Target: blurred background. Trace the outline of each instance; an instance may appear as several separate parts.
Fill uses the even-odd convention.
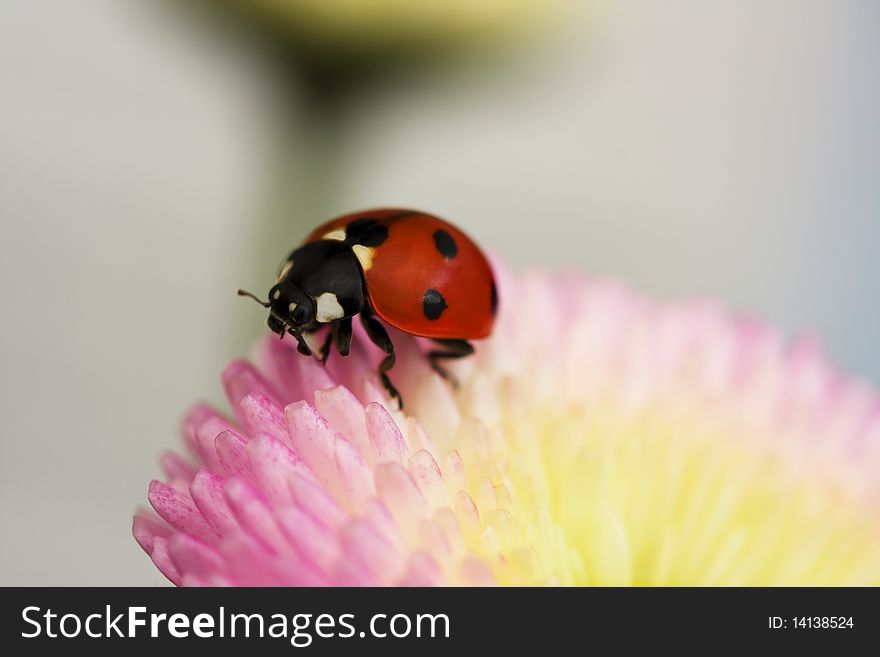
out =
[[[661,299],[709,296],[778,324],[788,334],[815,333],[844,370],[880,383],[880,303],[875,287],[880,275],[880,3],[870,0],[623,1],[457,0],[408,3],[397,0],[265,0],[250,14],[231,1],[90,0],[77,3],[6,0],[0,21],[0,268],[3,284],[0,475],[0,585],[151,585],[165,582],[130,536],[130,513],[145,501],[161,449],[178,448],[177,421],[193,399],[221,400],[219,373],[229,358],[246,353],[263,328],[263,313],[233,293],[238,286],[264,293],[281,258],[317,223],[335,214],[369,206],[408,205],[448,217],[518,267],[533,263],[615,277]]]

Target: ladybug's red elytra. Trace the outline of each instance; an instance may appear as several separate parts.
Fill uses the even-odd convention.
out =
[[[469,340],[487,337],[491,333],[498,304],[497,290],[490,265],[478,246],[458,228],[431,214],[406,209],[376,209],[341,216],[318,227],[284,260],[265,303],[241,289],[240,295],[250,296],[269,309],[268,326],[274,333],[294,335],[301,354],[312,355],[302,334],[328,328],[320,359],[325,363],[334,344],[341,356],[348,355],[352,334],[352,317],[359,315],[367,336],[387,354],[379,366],[379,375],[387,391],[402,405],[401,397],[387,375],[395,362],[394,347],[382,322],[407,333],[433,339],[439,346],[427,355],[432,368],[448,379],[448,375],[439,365],[439,360],[464,357],[474,352]]]

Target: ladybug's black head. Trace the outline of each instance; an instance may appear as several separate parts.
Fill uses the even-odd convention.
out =
[[[270,289],[268,302],[269,314],[267,324],[272,331],[282,335],[290,329],[298,332],[302,329],[315,321],[315,303],[312,298],[290,282],[285,281],[275,285]]]

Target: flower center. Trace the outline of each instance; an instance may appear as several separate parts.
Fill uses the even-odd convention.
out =
[[[865,520],[865,508],[833,478],[810,469],[816,465],[787,453],[772,441],[763,441],[724,419],[723,413],[681,409],[668,402],[634,414],[611,404],[593,408],[521,411],[505,414],[504,424],[482,445],[458,445],[470,470],[469,482],[483,518],[483,540],[489,553],[496,549],[495,574],[501,584],[554,583],[572,585],[802,585],[877,584],[880,577],[880,531]]]

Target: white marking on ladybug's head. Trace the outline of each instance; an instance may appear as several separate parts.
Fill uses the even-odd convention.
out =
[[[280,298],[281,294],[280,290],[276,289],[273,294],[272,297],[272,299],[277,301]]]
[[[360,245],[354,245],[352,250],[360,263],[363,271],[366,272],[372,267],[373,256],[376,249]]]
[[[344,310],[340,304],[336,295],[330,292],[325,292],[316,298],[316,320],[321,323],[328,323],[340,319],[345,315]]]
[[[289,305],[288,309],[289,313],[293,313],[297,306],[298,305],[294,302],[291,302]]]
[[[344,241],[346,238],[346,232],[344,228],[340,228],[331,231],[324,234],[321,239],[327,240],[331,240]]]
[[[291,270],[293,266],[293,259],[284,262],[276,278],[276,284],[283,282],[286,278]]]

